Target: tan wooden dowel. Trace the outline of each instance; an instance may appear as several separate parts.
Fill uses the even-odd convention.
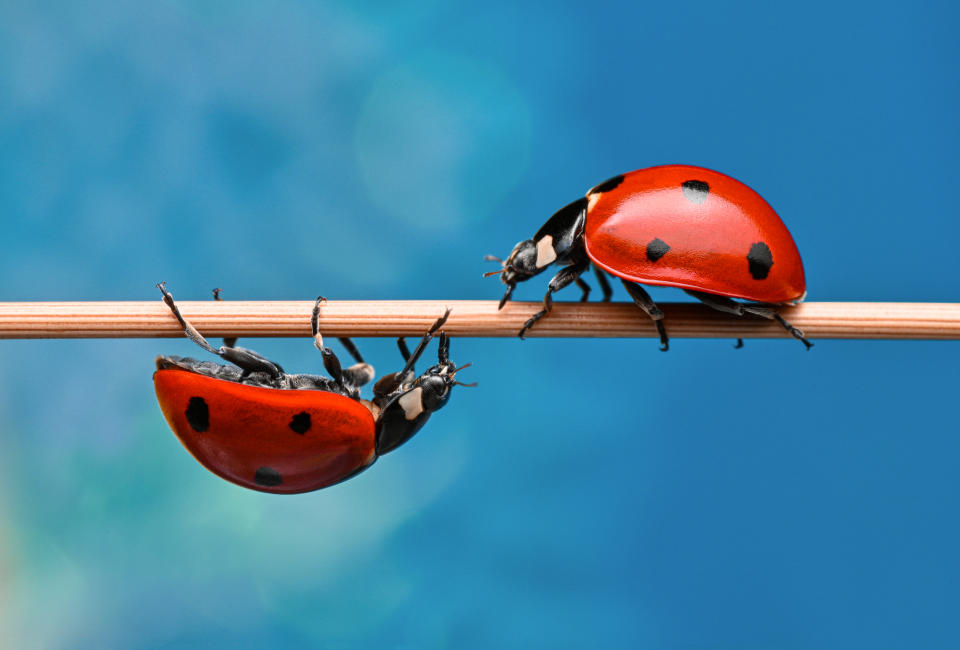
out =
[[[476,337],[515,337],[525,321],[540,308],[540,303],[512,302],[499,312],[495,301],[436,300],[432,301],[331,301],[322,306],[320,326],[324,336],[420,336],[447,307],[453,310],[445,328],[449,335]],[[178,337],[184,335],[174,317],[161,300],[142,302],[92,302],[0,303],[0,338],[129,338]],[[960,339],[960,303],[888,303],[814,302],[780,310],[783,316],[805,332],[810,339]],[[305,337],[310,335],[309,317],[314,303],[310,301],[177,301],[182,313],[207,337]],[[552,313],[529,330],[528,337],[656,337],[651,321],[631,303],[593,303],[556,303]],[[661,304],[668,332],[672,338],[708,337],[779,338],[789,336],[777,323],[756,317],[733,317],[694,303]]]

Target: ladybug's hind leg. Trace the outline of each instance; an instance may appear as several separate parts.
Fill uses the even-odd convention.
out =
[[[661,351],[667,351],[669,348],[669,338],[666,332],[663,322],[664,315],[662,311],[655,303],[646,291],[638,284],[623,279],[623,284],[629,294],[637,306],[645,312],[654,322],[659,334],[661,343],[660,347]]]
[[[243,348],[222,346],[218,349],[214,348],[194,327],[191,323],[183,318],[172,296],[165,287],[165,283],[162,282],[156,285],[161,291],[165,302],[179,322],[187,337],[192,341],[209,352],[215,354],[239,367],[243,371],[241,379],[254,372],[265,372],[275,379],[280,378],[284,372],[281,366],[273,362],[254,351]]]
[[[788,332],[803,343],[808,351],[813,345],[805,336],[803,332],[784,319],[773,306],[763,304],[741,303],[723,296],[690,290],[684,290],[690,295],[696,298],[705,304],[719,311],[739,316],[749,313],[765,318],[776,321]],[[738,339],[737,348],[742,347],[742,339]]]

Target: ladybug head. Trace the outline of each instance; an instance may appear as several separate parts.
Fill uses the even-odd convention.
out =
[[[476,384],[465,384],[456,380],[456,373],[472,364],[467,364],[458,368],[449,359],[449,338],[441,331],[437,364],[431,367],[414,380],[408,382],[404,381],[405,372],[396,373],[396,380],[401,382],[390,395],[383,395],[380,399],[386,402],[381,411],[377,421],[377,454],[382,455],[403,444],[422,428],[431,414],[445,406],[448,401],[453,385],[472,386]]]
[[[543,271],[546,265],[538,265],[538,246],[534,240],[525,240],[518,243],[505,261],[493,256],[487,255],[486,260],[500,261],[504,267],[500,270],[484,274],[484,277],[500,273],[501,280],[508,288],[500,302],[500,309],[508,301],[517,283],[525,281]]]
[[[476,383],[466,384],[456,380],[456,373],[468,367],[473,363],[468,363],[458,368],[448,357],[449,345],[449,338],[441,332],[439,351],[439,363],[428,369],[416,380],[415,384],[424,387],[424,406],[431,411],[439,410],[446,404],[453,386],[458,385],[472,387]]]

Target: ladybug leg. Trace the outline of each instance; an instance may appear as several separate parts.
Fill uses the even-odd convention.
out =
[[[162,292],[164,301],[176,317],[188,338],[195,343],[209,352],[217,355],[242,369],[241,380],[253,372],[265,372],[275,379],[280,378],[284,372],[281,366],[267,359],[255,351],[244,348],[223,346],[218,349],[213,348],[205,338],[187,321],[183,318],[171,294],[165,289],[165,283],[162,282],[156,285]]]
[[[438,362],[441,366],[450,363],[449,355],[450,339],[443,330],[440,333],[438,349]]]
[[[398,339],[398,346],[405,360],[405,365],[402,370],[383,376],[374,386],[374,396],[381,397],[392,394],[412,379],[414,366],[435,334],[446,322],[451,311],[447,309],[443,315],[435,321],[429,330],[425,333],[413,354],[410,353],[403,338]],[[441,349],[449,350],[449,344],[446,340],[445,334],[441,333]]]
[[[448,308],[443,315],[437,319],[424,335],[412,355],[407,358],[404,368],[399,373],[401,376],[413,370],[414,365],[419,359],[434,336],[443,326],[446,322],[451,311]],[[405,341],[403,345],[405,348]]]
[[[207,340],[187,321],[183,318],[178,308],[175,303],[172,295],[166,289],[164,281],[155,285],[161,290],[164,302],[170,309],[179,322],[187,337],[192,341],[209,352],[219,355],[219,351],[211,346]]]
[[[339,386],[344,387],[344,373],[340,362],[335,353],[324,345],[323,338],[319,330],[319,321],[320,305],[326,301],[325,297],[319,296],[315,302],[311,317],[311,325],[314,342],[315,347],[321,352],[324,366],[327,372]]]
[[[801,341],[805,346],[807,350],[811,349],[813,345],[805,336],[802,330],[794,326],[781,316],[776,309],[771,306],[763,306],[745,305],[745,311],[768,318],[771,318],[775,320],[794,337]]]
[[[351,339],[346,337],[338,337],[338,340],[355,360],[359,363],[365,363],[358,349]]]
[[[613,291],[605,273],[599,267],[594,264],[593,267],[594,273],[600,285],[603,295],[602,302],[608,302],[611,300]]]
[[[235,347],[237,341],[237,337],[224,337],[223,342],[225,347],[231,348]],[[215,301],[220,301],[222,300],[220,296],[222,292],[222,288],[216,288],[212,290],[212,293]]]
[[[409,349],[407,345],[404,337],[400,337],[397,341],[398,348],[400,352],[405,363],[408,361],[411,355]]]
[[[503,307],[511,298],[516,285],[514,284],[508,284],[504,294],[501,299],[499,303],[498,310],[503,308]]]
[[[575,278],[575,282],[582,292],[580,302],[587,302],[591,291],[591,287],[580,277]]]
[[[357,362],[352,366],[343,370],[344,378],[352,385],[358,387],[365,385],[374,379],[375,372],[373,366],[365,362],[357,348],[350,338],[344,337],[339,337],[338,340],[348,352]]]
[[[776,321],[793,336],[801,341],[809,351],[813,344],[808,341],[802,331],[792,325],[781,316],[772,305],[741,303],[726,297],[689,290],[684,290],[690,295],[696,298],[705,304],[719,311],[739,316],[748,313]],[[742,339],[738,339],[738,344],[734,347],[738,348],[742,347]]]
[[[729,298],[712,294],[690,290],[684,290],[687,294],[696,298],[706,305],[712,308],[722,312],[738,316],[743,316],[745,312],[744,305]],[[741,349],[744,345],[742,337],[737,339],[734,349]]]
[[[687,294],[696,298],[706,305],[716,310],[726,313],[738,316],[743,316],[745,312],[745,305],[729,298],[723,296],[690,290],[684,290]]]
[[[524,339],[525,334],[536,322],[549,313],[552,308],[552,294],[564,288],[570,284],[578,280],[580,275],[587,270],[588,262],[585,261],[562,268],[551,280],[548,286],[548,290],[543,301],[543,309],[527,320],[519,333],[519,338]]]
[[[391,394],[399,388],[402,384],[407,383],[413,379],[414,373],[413,363],[411,364],[409,375],[402,377],[396,372],[386,375],[380,379],[374,387],[374,392],[375,396],[380,397]],[[409,363],[411,358],[411,354],[404,337],[397,338],[397,345],[405,364]]]
[[[646,313],[654,322],[660,337],[660,347],[661,351],[667,351],[669,348],[669,339],[662,321],[664,316],[663,312],[655,303],[646,291],[638,284],[623,280],[624,286],[636,305]]]

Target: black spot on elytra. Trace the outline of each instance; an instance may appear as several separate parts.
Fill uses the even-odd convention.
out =
[[[772,252],[767,244],[763,242],[757,242],[752,245],[747,257],[749,267],[749,271],[753,278],[759,280],[766,279],[773,264]]]
[[[262,466],[256,470],[254,480],[256,484],[269,487],[279,485],[283,483],[282,477],[278,471],[270,467]]]
[[[656,238],[647,244],[646,253],[647,257],[651,262],[655,262],[662,258],[670,249],[670,246],[660,239]]]
[[[289,424],[289,428],[295,432],[295,433],[303,435],[311,428],[311,419],[309,414],[304,411],[293,416],[292,420]]]
[[[621,184],[624,178],[623,174],[613,177],[594,187],[587,192],[588,195],[596,193],[601,193],[609,191],[615,188]]]
[[[689,180],[682,183],[682,190],[685,197],[694,204],[701,204],[705,202],[709,195],[709,185],[707,182],[698,180]]]
[[[185,414],[189,425],[197,432],[203,432],[209,429],[209,409],[204,399],[200,397],[191,397],[188,404]]]

